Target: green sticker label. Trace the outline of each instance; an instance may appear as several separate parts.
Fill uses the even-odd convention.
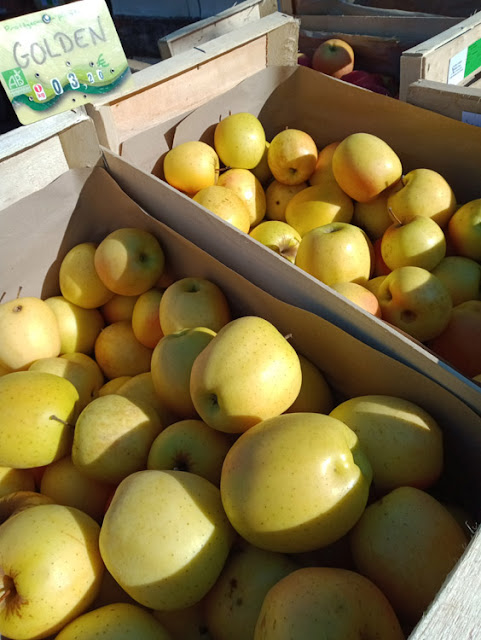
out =
[[[18,67],[13,69],[2,72],[2,75],[9,92],[14,97],[28,93],[32,90],[21,68]]]
[[[470,75],[474,72],[481,67],[481,38],[468,47],[467,52],[466,64],[464,74],[465,78]]]

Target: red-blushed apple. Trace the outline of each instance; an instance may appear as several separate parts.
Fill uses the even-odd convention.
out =
[[[95,343],[95,360],[106,378],[112,379],[122,376],[133,376],[150,370],[152,350],[138,341],[133,331],[131,322],[124,320],[107,325],[99,335]]]
[[[315,169],[318,156],[318,150],[315,142],[311,135],[305,131],[293,128],[288,128],[277,133],[271,141],[268,151],[268,163],[274,178],[280,182],[290,185],[298,185],[309,180]]]
[[[211,146],[201,141],[187,141],[174,147],[167,152],[163,161],[163,172],[165,180],[172,186],[188,195],[192,196],[203,188],[216,184],[219,174],[219,157]]]
[[[139,296],[135,303],[132,314],[131,322],[133,332],[138,341],[149,349],[153,349],[163,335],[160,325],[159,312],[159,307],[163,292],[157,288],[153,287]]]
[[[386,275],[392,271],[386,264],[383,259],[381,249],[382,237],[379,237],[373,242],[372,247],[373,245],[374,262],[372,272],[372,278],[380,276]]]
[[[229,169],[221,173],[217,184],[228,188],[234,191],[241,199],[245,204],[249,212],[250,224],[251,228],[259,224],[264,217],[266,212],[266,198],[264,189],[258,178],[248,169],[237,168],[235,169]]]
[[[214,132],[214,147],[221,161],[226,167],[233,168],[253,169],[260,162],[265,151],[266,137],[264,128],[258,117],[248,112],[236,112],[222,119],[216,126]]]
[[[294,263],[301,237],[298,231],[288,223],[278,220],[266,220],[250,230],[249,235],[256,240],[290,262]]]
[[[193,200],[207,209],[212,213],[241,231],[248,233],[250,226],[250,214],[246,204],[240,196],[231,189],[221,185],[217,184],[212,186],[203,188],[193,196]]]
[[[446,255],[446,241],[443,229],[431,218],[422,215],[418,215],[403,223],[394,223],[386,229],[381,239],[380,245],[381,255],[384,262],[390,270],[405,266],[417,266],[432,271]]]
[[[335,181],[332,171],[332,159],[334,152],[340,141],[334,141],[321,148],[319,151],[315,169],[314,172],[309,179],[309,184],[314,185],[321,181],[325,180],[326,176]]]
[[[481,298],[481,264],[469,258],[453,255],[449,255],[444,258],[432,271],[445,285],[449,290],[454,306],[470,300],[476,300]]]
[[[139,296],[125,296],[114,294],[107,302],[100,307],[100,310],[107,324],[110,324],[122,320],[131,320],[134,306]]]
[[[291,198],[299,192],[308,186],[308,182],[303,182],[297,185],[291,185],[285,184],[273,179],[269,184],[265,190],[266,196],[266,216],[267,220],[277,220],[285,222],[285,213],[287,205]]]
[[[470,258],[481,263],[481,199],[476,199],[465,204],[457,209],[448,223],[448,235],[451,243],[456,254],[462,256]]]
[[[353,71],[355,58],[354,51],[351,45],[344,40],[339,38],[329,38],[317,46],[312,56],[311,63],[312,68],[318,71],[337,78],[342,78],[344,75]]]
[[[379,318],[382,318],[381,310],[378,299],[375,294],[364,286],[353,282],[340,282],[331,285],[331,288],[361,308]]]

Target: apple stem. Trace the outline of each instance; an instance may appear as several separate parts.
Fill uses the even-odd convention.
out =
[[[291,339],[293,334],[291,333],[289,333],[284,336],[284,337],[286,340],[290,340]]]
[[[1,295],[0,298],[0,303],[2,302],[6,294],[5,290]]]
[[[11,589],[9,588],[7,589],[6,589],[0,597],[0,603],[1,603],[8,598],[11,593]]]
[[[20,285],[18,289],[17,296],[16,295],[17,299],[19,298],[23,287]]]
[[[388,206],[388,211],[389,215],[394,222],[402,226],[402,222],[401,221],[396,215],[390,206],[389,208]]]
[[[66,421],[54,415],[52,415],[48,418],[51,420],[55,420],[63,424],[72,428],[75,426]]]

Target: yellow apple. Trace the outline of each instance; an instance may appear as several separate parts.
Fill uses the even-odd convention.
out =
[[[285,213],[288,203],[292,197],[307,187],[309,183],[305,182],[294,185],[285,184],[273,179],[265,189],[266,199],[266,213],[265,217],[269,220],[277,220],[285,222]]]
[[[220,159],[226,167],[233,168],[253,169],[259,164],[265,151],[266,139],[264,128],[259,119],[251,113],[246,112],[232,113],[221,120],[216,126],[214,132],[214,147]]]
[[[298,185],[309,180],[315,170],[318,156],[318,150],[315,142],[311,136],[307,132],[297,129],[285,129],[275,135],[270,144],[268,151],[268,163],[274,178],[280,182],[290,185]]]
[[[369,280],[364,286],[354,282],[340,282],[330,285],[332,289],[336,291],[343,296],[361,308],[377,317],[381,318],[382,316],[380,304],[375,294],[367,287]]]
[[[334,222],[313,229],[303,236],[297,252],[295,264],[300,268],[329,286],[341,282],[355,282],[364,285],[370,277],[372,266],[372,245],[364,232],[358,227],[350,223]]]
[[[54,296],[46,299],[45,301],[55,314],[59,329],[61,342],[60,351],[61,354],[69,352],[82,352],[88,354],[93,352],[94,344],[98,335],[105,325],[105,320],[99,309],[95,308],[86,309],[70,302],[62,296]]]
[[[411,487],[399,487],[367,507],[350,534],[352,553],[358,571],[373,581],[387,596],[398,616],[410,624],[416,624],[440,589],[444,581],[463,553],[468,540],[462,528],[446,507],[425,491]]]
[[[44,301],[36,297],[23,297],[0,304],[0,364],[8,371],[13,371],[25,369],[35,360],[44,357],[58,356],[61,348],[61,340],[59,328],[55,314]]]
[[[107,605],[125,602],[132,604],[138,604],[131,596],[126,593],[113,577],[108,570],[104,569],[103,575],[99,591],[91,607],[94,609]]]
[[[405,266],[419,266],[431,272],[446,255],[446,238],[444,232],[434,219],[421,215],[416,215],[404,223],[394,223],[386,229],[381,239],[380,246],[381,255],[384,262],[390,270]]]
[[[264,189],[261,183],[255,175],[249,169],[233,168],[221,173],[217,184],[228,188],[234,191],[241,199],[245,204],[249,213],[250,227],[254,227],[264,218],[266,211],[266,198]]]
[[[322,372],[313,362],[298,352],[301,369],[302,380],[301,381],[301,388],[297,397],[285,412],[286,413],[308,412],[315,413],[329,413],[334,406],[333,393]]]
[[[233,541],[234,534],[222,507],[219,489],[203,477],[188,472],[168,470],[142,470],[125,478],[117,488],[103,520],[100,535],[100,550],[107,569],[126,592],[139,603],[151,609],[162,610],[179,609],[190,606],[202,599],[215,583],[224,565]]]
[[[252,172],[264,187],[268,184],[272,178],[272,173],[269,167],[267,158],[268,154],[268,150],[270,143],[266,139],[265,148],[262,157],[258,164],[253,168],[251,170]]]
[[[159,307],[163,292],[157,288],[152,288],[142,294],[140,294],[134,306],[131,320],[133,333],[139,342],[148,348],[153,349],[163,335],[160,325],[159,314]]]
[[[203,598],[192,606],[179,609],[166,611],[155,610],[151,611],[155,618],[159,620],[171,635],[173,640],[214,640],[208,630],[205,620]]]
[[[379,289],[387,274],[381,275],[370,278],[365,284],[364,286],[370,291],[379,299]]]
[[[0,610],[0,633],[11,638],[42,638],[56,633],[69,622],[88,609],[99,589],[104,567],[99,551],[99,525],[89,516],[78,509],[54,504],[41,504],[16,514],[3,523],[0,529],[0,568],[2,575],[2,606]]]
[[[393,220],[389,214],[387,203],[388,197],[392,193],[393,187],[383,192],[368,202],[361,202],[355,201],[352,220],[351,222],[364,230],[372,242],[374,242],[383,235],[386,229],[393,224]]]
[[[359,638],[377,638],[384,640],[404,640],[405,636],[400,623],[389,601],[381,590],[367,578],[353,571],[340,568],[322,567],[303,567],[279,580],[268,592],[264,600],[255,629],[254,640],[289,640],[293,638],[324,638],[331,640],[343,640]]]
[[[18,490],[0,497],[0,524],[4,522],[15,514],[35,506],[42,504],[55,504],[55,501],[49,497],[34,490]]]
[[[342,139],[334,152],[332,159],[332,168],[335,178],[342,190],[354,200],[364,202],[371,200],[393,185],[402,177],[402,164],[397,154],[390,145],[378,136],[363,132],[355,132]]]
[[[202,189],[193,196],[193,200],[207,209],[212,213],[241,231],[247,233],[250,228],[250,214],[247,206],[240,196],[231,189],[218,184],[210,187],[206,187]]]
[[[324,181],[328,175],[329,179],[335,181],[334,175],[332,169],[332,158],[335,150],[339,144],[339,141],[334,141],[321,148],[319,152],[314,173],[313,173],[309,179],[309,185],[315,185],[319,183],[319,181]]]
[[[140,405],[125,397],[115,393],[94,399],[82,412],[77,420],[74,435],[71,454],[74,465],[83,473],[89,477],[104,483],[117,484],[128,475],[146,467],[148,454],[153,441],[162,429],[158,414],[153,408],[145,404]]]
[[[132,296],[141,294],[153,287],[162,274],[165,263],[165,256],[162,248],[158,240],[151,232],[138,228],[124,227],[111,232],[102,240],[95,251],[94,260],[94,265],[99,277],[107,288],[116,294]]]
[[[449,221],[447,230],[448,236],[456,254],[462,256],[473,259],[479,263],[481,262],[481,199],[476,199],[465,204],[457,209]]]
[[[402,177],[402,187],[391,194],[388,199],[387,204],[393,218],[400,223],[405,223],[417,216],[423,216],[431,218],[442,228],[446,227],[457,206],[455,195],[450,185],[441,174],[431,169],[418,168],[412,170]]]
[[[100,390],[105,381],[104,376],[98,364],[92,356],[79,352],[74,352],[72,353],[67,353],[60,356],[60,357],[70,361],[78,363],[85,367],[89,371],[89,375],[94,382],[94,389]],[[94,392],[94,397],[98,394],[98,390],[96,395]]]
[[[289,224],[278,220],[266,220],[250,230],[249,235],[256,240],[290,262],[294,263],[298,247],[301,240],[301,236],[298,231]]]
[[[431,272],[438,277],[449,290],[452,300],[454,306],[470,300],[476,300],[481,298],[481,264],[469,258],[457,255],[450,255],[443,258],[437,266]]]
[[[161,424],[163,428],[175,421],[176,417],[172,413],[157,392],[153,382],[152,373],[149,371],[131,377],[126,380],[116,389],[115,393],[123,396],[138,404],[146,404],[155,409],[160,419]]]
[[[324,414],[310,413],[291,413],[267,419],[252,427],[238,438],[227,453],[222,470],[220,489],[225,511],[234,528],[246,541],[262,549],[286,553],[295,553],[317,549],[336,541],[348,532],[359,518],[366,506],[372,475],[370,464],[359,445],[357,435],[339,420]]]
[[[94,257],[98,244],[91,242],[84,242],[76,245],[69,250],[62,260],[59,271],[59,285],[62,296],[69,301],[81,307],[90,309],[100,307],[108,301],[114,294],[101,280],[95,268]]]
[[[110,324],[122,320],[131,320],[135,304],[139,296],[125,296],[114,294],[111,299],[101,306],[100,310],[104,318],[106,323]]]
[[[133,376],[121,376],[109,380],[102,385],[99,390],[98,395],[100,397],[106,395],[117,393],[118,389],[120,389],[124,383],[132,379]]]
[[[205,327],[193,327],[173,332],[163,337],[153,351],[151,362],[151,374],[153,386],[159,399],[172,413],[180,418],[198,418],[190,393],[190,379],[193,362],[199,354],[210,342],[217,333]]]
[[[177,145],[168,151],[163,160],[163,171],[165,180],[172,186],[188,195],[192,196],[203,188],[216,184],[219,174],[219,157],[213,148],[204,142],[195,140],[185,142]]]
[[[110,379],[126,375],[133,376],[150,370],[150,363],[153,350],[147,347],[137,340],[133,331],[131,322],[123,320],[106,326],[99,335],[95,343],[95,360],[105,376]]]
[[[396,269],[384,277],[377,290],[377,295],[381,308],[382,318],[421,342],[430,340],[441,333],[447,326],[451,316],[452,308],[451,297],[447,288],[435,275],[425,269],[415,266],[406,266]]]
[[[159,305],[160,324],[164,335],[188,328],[204,327],[216,332],[231,320],[231,313],[229,303],[223,291],[216,283],[209,279],[201,277],[185,277],[176,281],[165,290]]]
[[[200,418],[211,427],[225,432],[238,433],[245,431],[264,419],[278,415],[287,409],[297,397],[301,387],[301,371],[299,358],[294,348],[272,323],[258,316],[243,316],[233,320],[223,327],[199,354],[192,365],[190,381],[191,398]]]
[[[0,467],[0,497],[18,491],[35,491],[36,485],[35,478],[31,469],[26,469],[6,467]]]

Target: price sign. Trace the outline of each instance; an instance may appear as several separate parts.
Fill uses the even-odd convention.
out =
[[[130,70],[116,30],[105,0],[79,0],[70,4],[37,12],[0,22],[0,80],[22,124],[28,124],[86,103],[93,103],[103,98],[106,93],[128,90],[131,80]]]

